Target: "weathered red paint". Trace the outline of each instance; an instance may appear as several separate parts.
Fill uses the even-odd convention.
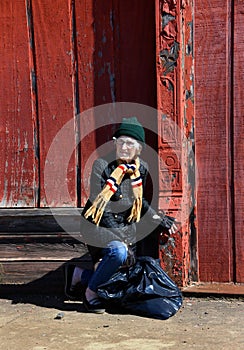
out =
[[[46,200],[44,178],[45,161],[50,146],[59,130],[63,127],[65,123],[74,118],[74,90],[72,56],[72,28],[71,9],[68,1],[61,3],[57,0],[51,2],[47,0],[33,1],[32,2],[35,43],[36,75],[37,81],[38,116],[39,125],[40,169],[40,207],[51,206],[75,206],[77,202],[76,191],[76,165],[74,155],[71,159],[67,168],[67,175],[66,179],[67,183],[63,181],[63,174],[59,174],[55,165],[49,175],[53,180],[52,193],[52,201],[48,203]],[[54,163],[63,162],[66,146],[72,142],[75,137],[75,125],[74,128],[74,134],[62,141],[62,149],[54,155]],[[68,184],[70,195],[66,199],[63,189]]]
[[[235,30],[233,40],[233,84],[232,88],[233,104],[233,152],[233,172],[234,170],[233,178],[234,194],[235,226],[234,224],[235,234],[234,238],[235,242],[235,261],[233,262],[236,276],[236,282],[240,282],[244,283],[244,242],[243,238],[244,230],[244,188],[243,184],[244,172],[244,106],[243,102],[244,98],[243,94],[244,78],[244,69],[243,65],[244,49],[244,45],[243,30],[244,26],[243,19],[243,1],[234,1],[234,28]]]
[[[0,5],[1,19],[1,43],[0,70],[1,74],[0,85],[0,147],[1,151],[0,164],[0,207],[31,207],[35,206],[36,200],[36,184],[38,180],[35,168],[34,150],[35,146],[31,102],[31,89],[29,65],[29,42],[27,32],[27,24],[25,3],[22,1],[1,1]]]
[[[231,128],[231,68],[230,63],[231,41],[231,21],[229,1],[215,0],[211,2],[211,7],[207,0],[195,0],[195,82],[196,148],[196,155],[198,170],[197,197],[197,218],[199,265],[199,277],[201,281],[209,281],[226,282],[233,281],[233,224],[231,190]]]
[[[192,220],[185,223],[180,231],[159,247],[162,264],[179,284],[185,284],[190,280],[244,282],[243,207],[244,144],[243,139],[244,132],[242,95],[243,75],[242,57],[244,45],[242,31],[242,2],[213,0],[210,7],[208,0],[195,0],[195,81],[193,75],[193,20],[193,0],[153,0],[94,1],[76,0],[58,1],[38,0],[16,1],[1,1],[1,29],[2,33],[0,65],[1,77],[0,143],[2,154],[0,158],[0,207],[12,207],[79,206],[85,203],[87,192],[79,178],[83,173],[88,158],[97,147],[111,138],[113,127],[100,130],[88,136],[74,152],[69,163],[67,174],[70,196],[66,198],[62,189],[66,186],[55,165],[50,175],[53,179],[52,202],[46,203],[44,176],[46,155],[53,140],[57,133],[67,121],[74,120],[74,129],[55,156],[56,163],[61,163],[67,145],[79,138],[79,123],[76,115],[94,106],[115,101],[136,102],[159,108],[158,122],[159,139],[147,132],[149,143],[159,152],[159,210],[167,207],[168,194],[163,183],[170,178],[172,190],[169,213],[173,215],[178,212],[180,220],[184,215],[184,207],[180,210],[184,192],[193,204]],[[171,118],[187,136],[187,146],[183,150],[181,144],[175,141],[176,131],[167,127],[163,120],[167,117]],[[194,183],[189,178],[194,172],[194,160],[186,153],[194,140],[194,131],[196,136],[196,152],[198,179],[195,194]],[[193,80],[196,88],[194,108],[193,101]],[[172,138],[169,143],[164,140],[165,133]],[[165,163],[169,177],[165,177]],[[101,116],[107,124],[107,115]],[[155,64],[155,41],[156,45],[156,69]],[[197,247],[195,229],[198,235]]]
[[[112,25],[112,16],[114,16],[112,1],[105,2],[81,1],[76,3],[75,9],[77,33],[77,49],[79,92],[80,113],[84,112],[86,109],[115,101],[115,72],[114,63],[116,59],[114,50],[115,46],[114,41],[115,31]],[[92,154],[96,153],[97,148],[111,137],[111,133],[108,127],[106,130],[98,130],[86,137],[81,143],[80,153],[81,155],[81,175],[82,180],[81,185],[81,204],[84,205],[87,199],[89,184],[89,173],[85,179],[82,176],[87,161]],[[93,125],[94,130],[96,130],[96,121],[90,119],[86,122]],[[102,115],[98,118],[104,119],[105,125],[108,121],[106,115]]]
[[[191,201],[192,191],[192,184],[188,184],[188,170],[187,166],[188,162],[187,146],[182,144],[177,131],[180,130],[186,135],[189,145],[192,141],[188,134],[193,133],[192,126],[193,113],[192,94],[192,48],[192,37],[192,2],[188,0],[187,4],[183,1],[163,0],[158,2],[156,28],[158,34],[157,41],[157,72],[158,82],[157,87],[158,93],[159,127],[159,178],[159,208],[163,210],[167,207],[170,214],[177,215],[182,224],[181,230],[171,237],[166,244],[160,245],[160,255],[162,259],[163,265],[179,284],[184,284],[188,281],[190,266],[190,244],[189,221],[183,221],[185,214],[184,205],[181,210],[183,198],[187,192],[188,200]],[[174,122],[175,127],[173,128],[166,122],[167,118]],[[170,191],[164,188],[167,181],[171,181]],[[164,136],[167,135],[167,143]],[[188,193],[187,187],[190,188]]]

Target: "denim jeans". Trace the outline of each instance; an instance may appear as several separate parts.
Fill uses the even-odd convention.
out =
[[[103,255],[102,259],[99,263],[97,268],[92,274],[90,270],[85,270],[82,274],[81,282],[84,284],[88,284],[88,286],[91,290],[96,292],[99,285],[109,280],[110,277],[117,271],[120,266],[124,264],[127,258],[127,249],[124,243],[117,241],[111,241],[106,248],[103,248],[102,255]]]

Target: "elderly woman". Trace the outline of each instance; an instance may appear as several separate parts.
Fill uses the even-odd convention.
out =
[[[99,158],[94,162],[91,175],[90,188],[90,197],[84,208],[82,215],[84,223],[83,227],[84,235],[87,238],[89,251],[92,257],[95,268],[91,271],[75,267],[72,278],[72,282],[68,291],[69,296],[79,282],[87,286],[83,298],[84,305],[88,311],[98,313],[103,313],[105,309],[97,294],[98,286],[109,280],[112,275],[122,266],[126,264],[129,265],[134,263],[136,251],[136,234],[137,224],[146,212],[154,223],[161,225],[171,233],[176,232],[176,226],[174,223],[174,219],[167,216],[161,217],[151,207],[143,195],[146,183],[148,169],[147,165],[139,156],[145,143],[145,134],[143,128],[135,116],[130,118],[123,118],[122,122],[118,129],[114,135],[115,145],[115,151],[104,158]]]

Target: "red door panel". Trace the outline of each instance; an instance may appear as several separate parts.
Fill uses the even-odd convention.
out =
[[[244,27],[243,18],[243,3],[237,0],[234,4],[234,23],[235,33],[234,31],[233,56],[234,61],[233,66],[234,70],[233,75],[233,104],[234,122],[233,135],[234,149],[233,153],[234,173],[234,180],[233,184],[234,188],[234,196],[235,200],[234,205],[235,215],[234,213],[235,222],[234,226],[235,230],[235,260],[236,282],[240,282],[244,283],[244,206],[244,106],[243,102],[244,70],[243,64],[244,54],[244,44],[243,31]]]
[[[75,133],[75,120],[74,123],[74,129],[69,130],[68,135],[61,140],[58,140],[60,147],[54,150],[48,162],[53,164],[48,168],[49,173],[47,177],[51,183],[48,185],[48,200],[45,193],[45,185],[44,181],[45,163],[49,149],[57,134],[67,122],[74,120],[74,73],[72,63],[72,59],[74,55],[71,41],[72,39],[72,10],[69,6],[69,1],[61,1],[38,0],[32,2],[33,17],[35,41],[35,50],[37,85],[40,155],[40,207],[50,206],[54,207],[71,206],[75,206],[77,201],[76,192],[76,164],[75,151],[69,162],[67,162],[66,155],[67,150],[72,142],[74,145]],[[63,163],[67,164],[65,174],[58,168]],[[65,188],[67,185],[69,189],[69,194],[66,194]]]
[[[0,207],[32,207],[36,206],[38,199],[38,167],[36,163],[35,154],[37,146],[34,136],[36,132],[34,121],[35,117],[35,110],[32,109],[31,85],[29,59],[31,62],[31,53],[27,27],[26,9],[24,1],[0,1],[1,22],[0,61],[0,101],[0,148],[1,152],[0,161]]]

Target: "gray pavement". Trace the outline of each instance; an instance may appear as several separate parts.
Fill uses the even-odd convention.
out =
[[[244,349],[244,298],[203,298],[185,297],[183,307],[175,316],[165,321],[124,314],[108,313],[98,315],[86,313],[81,302],[64,301],[61,297],[49,296],[13,296],[6,299],[0,299],[0,350],[7,350],[91,350],[95,349],[108,350],[116,349],[123,350],[196,349],[220,350],[218,349],[235,350]],[[61,313],[61,318],[55,317]]]

